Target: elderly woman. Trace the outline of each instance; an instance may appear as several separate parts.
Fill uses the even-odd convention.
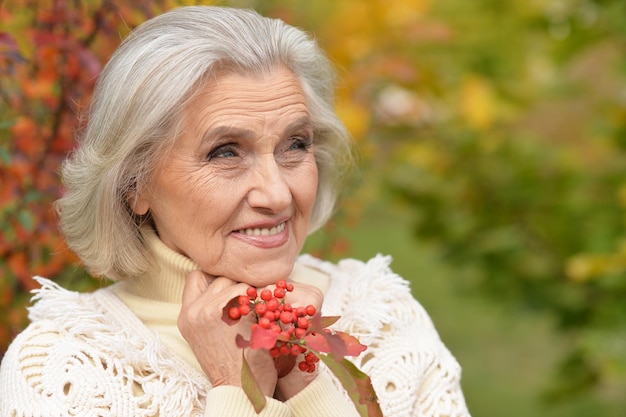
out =
[[[14,340],[3,361],[0,376],[0,415],[163,416],[248,416],[257,415],[242,387],[243,350],[236,342],[237,334],[250,337],[251,317],[231,325],[223,320],[224,305],[249,287],[272,288],[279,278],[297,284],[288,297],[293,306],[312,305],[325,314],[342,316],[333,328],[355,334],[368,349],[352,361],[370,377],[385,416],[468,416],[460,386],[460,368],[439,338],[427,314],[411,296],[407,283],[388,268],[389,258],[379,256],[365,263],[349,259],[334,265],[300,253],[307,235],[323,225],[332,212],[342,167],[349,163],[350,145],[346,130],[333,111],[333,71],[320,49],[300,30],[250,11],[215,7],[182,7],[143,23],[124,41],[100,75],[80,145],[62,168],[66,194],[57,204],[61,226],[68,243],[91,272],[119,282],[90,294],[71,293],[42,278],[30,313],[31,325]],[[245,348],[245,359],[267,401],[260,416],[352,416],[358,413],[335,376],[323,365],[308,373],[295,368],[280,378],[268,350]]]

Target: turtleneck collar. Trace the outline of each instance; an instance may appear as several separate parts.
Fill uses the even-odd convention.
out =
[[[124,283],[128,292],[136,296],[156,301],[180,304],[187,276],[191,271],[200,270],[199,266],[192,260],[168,247],[157,235],[155,231],[150,226],[142,226],[141,233],[154,262],[145,274],[127,279]],[[296,282],[300,282],[316,286],[325,292],[329,284],[329,278],[327,274],[296,262],[290,278]]]
[[[126,283],[128,290],[135,295],[154,300],[171,303],[180,303],[182,299],[183,290],[187,276],[191,271],[201,269],[194,261],[174,251],[161,241],[154,230],[151,227],[145,226],[140,229],[146,245],[154,261],[151,267],[144,274],[128,279]]]

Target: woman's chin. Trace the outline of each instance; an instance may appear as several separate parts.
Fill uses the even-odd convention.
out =
[[[294,263],[292,262],[287,264],[283,263],[281,264],[271,263],[255,269],[254,271],[250,271],[241,275],[239,281],[258,288],[261,288],[275,284],[279,279],[288,279],[294,267]]]

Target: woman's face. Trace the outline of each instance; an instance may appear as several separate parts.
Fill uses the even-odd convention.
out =
[[[313,134],[307,104],[299,81],[291,72],[281,67],[264,77],[254,77],[231,74],[222,76],[206,84],[185,110],[182,135],[164,156],[149,186],[140,194],[134,210],[141,214],[149,209],[161,240],[175,251],[193,259],[207,274],[225,277],[257,286],[267,285],[289,275],[305,240],[317,189],[318,173],[313,151]]]

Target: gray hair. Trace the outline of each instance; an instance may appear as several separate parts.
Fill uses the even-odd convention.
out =
[[[70,248],[75,251],[91,274],[117,279],[138,275],[146,271],[151,260],[139,230],[143,219],[131,211],[128,200],[149,178],[163,150],[172,146],[177,137],[177,125],[181,119],[182,110],[204,80],[222,74],[224,70],[244,74],[267,73],[281,64],[291,70],[300,80],[306,97],[314,131],[314,151],[319,173],[319,183],[309,231],[313,232],[324,224],[332,213],[338,193],[338,181],[352,160],[349,134],[334,112],[335,73],[327,58],[314,41],[304,32],[276,19],[265,18],[250,10],[205,6],[189,6],[171,10],[140,25],[125,39],[104,68],[98,80],[78,147],[63,165],[61,173],[66,193],[56,203],[61,229]]]

